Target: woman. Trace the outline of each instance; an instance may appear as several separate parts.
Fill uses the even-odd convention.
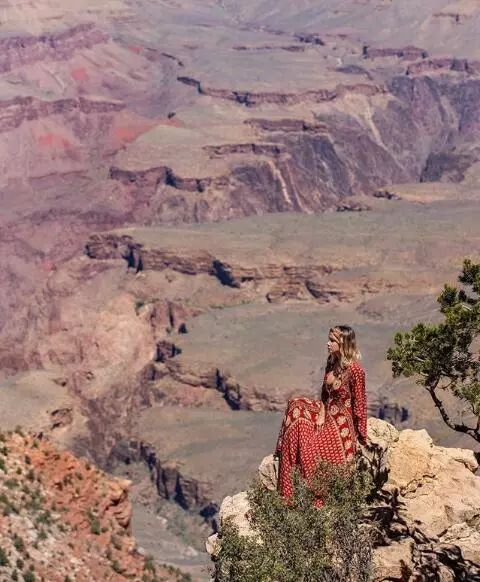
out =
[[[293,496],[292,471],[296,465],[304,479],[312,477],[319,462],[323,461],[337,465],[351,463],[354,458],[358,442],[365,444],[367,425],[367,411],[365,385],[365,372],[358,362],[360,355],[357,349],[354,329],[345,325],[340,325],[330,329],[327,347],[329,355],[327,361],[321,396],[321,400],[312,400],[301,397],[289,400],[285,413],[276,448],[276,453],[280,458],[278,489],[285,498]],[[318,500],[317,505],[322,506],[322,501]]]

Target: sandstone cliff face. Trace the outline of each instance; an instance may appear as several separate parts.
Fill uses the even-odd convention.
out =
[[[122,463],[142,463],[148,467],[150,479],[156,491],[160,498],[177,503],[182,509],[198,513],[207,519],[215,515],[219,507],[212,500],[211,485],[185,473],[180,462],[170,459],[161,459],[162,452],[155,449],[151,444],[136,440],[118,442],[111,455],[110,462],[112,466]]]
[[[139,553],[130,532],[131,505],[128,499],[129,481],[110,478],[84,460],[80,460],[67,452],[61,452],[41,436],[24,435],[19,428],[15,433],[2,433],[0,441],[0,502],[2,509],[0,520],[0,577],[4,580],[16,579],[31,573],[32,579],[59,582],[69,579],[81,581],[104,580],[117,581],[130,577],[136,580],[155,580],[155,572],[173,582],[181,578],[174,571],[162,566],[158,567]]]
[[[42,404],[41,410],[46,430],[51,430],[57,441],[81,454],[87,454],[100,462],[105,459],[120,434],[127,429],[135,419],[135,410],[149,403],[149,394],[145,390],[151,378],[150,369],[155,358],[161,359],[161,349],[156,346],[167,334],[167,329],[174,330],[181,328],[190,312],[181,303],[159,297],[151,301],[157,291],[155,282],[143,289],[139,297],[134,289],[138,282],[125,271],[122,264],[116,261],[94,263],[85,257],[72,262],[68,271],[53,272],[46,288],[37,297],[37,304],[29,313],[30,324],[24,357],[32,368],[40,368],[51,372],[48,382],[39,376],[38,384],[45,406],[50,409],[45,417]],[[27,385],[28,412],[21,423],[28,427],[40,418],[40,408],[35,416],[33,400],[28,400],[32,390]],[[95,281],[104,289],[99,295],[89,284],[84,286],[84,281]],[[8,416],[15,427],[15,413],[13,409]]]
[[[359,459],[359,465],[371,473],[378,491],[369,508],[369,518],[377,519],[382,538],[375,550],[376,571],[375,576],[378,581],[396,580],[400,581],[431,580],[451,581],[480,579],[480,478],[474,474],[479,466],[472,451],[435,446],[425,430],[408,430],[398,431],[391,425],[378,419],[368,419],[368,441]],[[231,517],[242,535],[249,535],[251,529],[248,520],[249,505],[246,493],[242,492],[224,499],[220,509],[220,525],[227,517]],[[276,476],[272,456],[264,459],[259,469],[259,477],[267,488],[276,488]],[[215,557],[221,543],[221,526],[220,533],[209,537],[206,550]]]
[[[287,111],[283,119],[266,119],[255,115],[247,116],[242,123],[250,129],[247,135],[250,141],[224,144],[208,142],[191,150],[197,170],[188,174],[175,168],[178,163],[167,151],[161,153],[170,163],[162,167],[136,168],[130,163],[125,169],[123,158],[110,170],[110,177],[122,185],[122,190],[132,196],[149,198],[150,217],[142,216],[142,207],[136,211],[137,222],[152,220],[163,222],[206,222],[274,212],[294,211],[310,213],[339,208],[353,195],[370,195],[387,183],[451,180],[447,172],[424,171],[434,157],[442,155],[457,174],[457,182],[474,162],[475,155],[461,156],[469,137],[475,130],[478,107],[472,99],[479,94],[477,73],[445,76],[413,73],[392,74],[383,87],[375,84],[340,85],[332,92],[325,90],[322,95],[269,93],[261,94],[201,89],[200,94],[214,100],[229,100],[250,110],[264,105],[281,107]],[[304,112],[301,119],[295,107],[304,108],[324,100],[329,105],[312,115]],[[223,162],[221,172],[210,169],[210,160]],[[200,82],[182,77],[182,82],[201,88]],[[427,60],[420,60],[410,66],[426,67]],[[246,131],[239,126],[238,133]]]
[[[225,69],[203,79],[197,51],[206,41],[202,37],[192,50],[173,42],[168,48],[156,46],[157,35],[136,42],[111,33],[112,27],[87,23],[66,26],[46,25],[44,34],[15,34],[1,39],[0,73],[5,76],[5,94],[0,97],[0,128],[6,144],[0,182],[5,186],[5,221],[1,223],[2,267],[6,282],[0,291],[0,327],[6,344],[21,343],[25,335],[24,320],[13,323],[14,330],[2,330],[13,313],[19,313],[49,272],[80,249],[89,233],[122,225],[214,221],[282,211],[313,213],[331,209],[361,210],[369,207],[349,202],[351,195],[368,195],[390,182],[461,181],[476,161],[476,150],[470,147],[478,133],[478,61],[471,56],[438,58],[411,39],[386,46],[341,34],[280,29],[247,23],[236,31],[243,42],[227,42],[226,53],[265,55],[285,55],[289,75],[303,82],[302,67],[323,71],[308,87],[291,82],[288,91],[273,77],[261,86],[248,73],[250,61],[236,61],[240,86]],[[329,293],[310,280],[307,285],[292,285],[286,294],[275,288],[268,297],[275,301],[311,293],[321,300]],[[1,345],[0,357],[9,369],[30,366],[19,354],[4,353]],[[208,43],[202,49],[215,61],[215,50]],[[253,34],[259,34],[259,42],[252,45]]]
[[[96,44],[106,42],[108,38],[106,34],[98,29],[91,23],[84,23],[60,32],[38,36],[14,36],[0,40],[0,72],[4,73],[24,65],[46,60],[66,60],[71,57],[80,49],[90,48]]]
[[[163,271],[168,269],[189,275],[197,275],[206,274],[215,278],[223,285],[237,288],[267,283],[266,299],[271,302],[297,298],[313,298],[319,301],[329,301],[329,295],[341,295],[341,292],[330,288],[327,282],[322,280],[322,276],[333,272],[334,268],[328,264],[295,264],[279,259],[257,264],[254,257],[246,257],[242,259],[231,257],[221,251],[217,254],[201,249],[179,249],[157,248],[135,241],[134,237],[125,234],[107,233],[90,236],[85,248],[86,253],[90,258],[103,260],[117,258],[123,258],[130,268],[140,271],[146,270]]]
[[[362,118],[354,117],[339,107],[331,115],[323,114],[319,120],[328,126],[328,131],[313,129],[294,131],[272,133],[263,131],[262,138],[277,142],[286,154],[267,164],[245,162],[235,170],[226,190],[231,192],[231,208],[236,210],[236,216],[254,213],[289,211],[314,212],[340,206],[345,199],[354,194],[371,194],[384,183],[439,179],[423,172],[430,157],[441,153],[449,159],[453,168],[462,165],[453,150],[450,140],[462,142],[467,131],[473,130],[468,121],[462,135],[453,137],[456,131],[449,121],[443,94],[446,87],[423,77],[412,80],[400,77],[390,81],[388,97],[377,107],[374,97],[368,106],[364,98],[358,98],[358,107],[370,109],[369,118],[375,125],[374,134]],[[203,218],[214,211],[211,201],[204,211]],[[459,92],[465,82],[453,83]],[[471,160],[464,161],[463,175]],[[398,89],[407,87],[408,91],[403,92]],[[460,110],[457,116],[464,117]]]
[[[123,103],[104,100],[95,100],[82,97],[78,99],[63,99],[51,102],[43,101],[30,97],[22,98],[18,97],[10,101],[2,102],[1,106],[0,127],[0,133],[12,131],[20,126],[23,122],[36,120],[55,115],[68,115],[75,111],[85,114],[98,113],[108,113],[121,111],[124,107]]]

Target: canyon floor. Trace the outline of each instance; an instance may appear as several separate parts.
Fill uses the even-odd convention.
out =
[[[328,327],[346,321],[357,329],[368,381],[370,415],[385,418],[399,427],[426,428],[438,444],[473,447],[472,443],[447,429],[413,379],[393,381],[385,353],[396,331],[439,317],[435,299],[445,282],[454,283],[466,256],[478,261],[480,250],[480,41],[480,9],[475,1],[384,2],[380,0],[272,2],[110,0],[106,2],[37,0],[28,4],[2,0],[0,31],[0,427],[6,429],[20,425],[49,436],[59,446],[88,458],[105,470],[131,478],[136,540],[161,561],[178,565],[199,579],[206,578],[202,539],[215,526],[220,499],[243,488],[274,444],[283,406],[291,394],[316,394],[322,373]]]

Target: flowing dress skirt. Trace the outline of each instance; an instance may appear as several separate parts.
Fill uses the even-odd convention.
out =
[[[321,460],[334,465],[347,464],[354,460],[358,437],[364,442],[366,435],[366,419],[365,376],[362,368],[357,364],[352,364],[350,372],[340,386],[333,390],[327,391],[325,401],[302,398],[295,398],[288,401],[277,444],[276,452],[280,457],[278,489],[285,498],[293,496],[292,471],[296,466],[304,479],[311,479]],[[323,503],[318,499],[318,506]]]

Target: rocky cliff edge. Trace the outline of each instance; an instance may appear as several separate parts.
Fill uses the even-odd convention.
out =
[[[372,418],[368,422],[368,441],[359,458],[359,465],[370,471],[376,487],[376,495],[368,510],[369,518],[376,520],[381,533],[381,540],[375,551],[376,581],[392,581],[435,580],[446,582],[460,580],[471,581],[480,580],[480,477],[475,475],[479,465],[471,450],[435,446],[426,430],[397,430],[387,422]],[[224,499],[220,511],[220,524],[228,517],[232,517],[242,535],[248,535],[251,530],[247,517],[249,507],[246,491]],[[259,476],[266,488],[274,488],[276,480],[273,456],[267,456],[259,466]],[[210,537],[207,542],[207,550],[212,557],[218,552],[221,536],[221,532]]]

